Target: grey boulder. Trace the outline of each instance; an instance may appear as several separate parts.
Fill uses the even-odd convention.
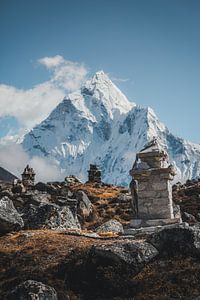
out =
[[[157,256],[158,252],[156,248],[150,244],[146,242],[142,241],[125,241],[121,242],[118,242],[110,244],[96,245],[92,246],[89,256],[90,256],[92,261],[96,263],[102,263],[102,265],[113,266],[115,265],[117,269],[118,268],[124,269],[126,274],[133,275],[137,274],[143,267],[155,257]]]
[[[34,189],[40,192],[45,192],[51,195],[56,195],[58,194],[58,190],[53,185],[44,183],[42,182],[38,182],[34,187]]]
[[[47,193],[36,191],[28,191],[27,193],[23,195],[23,197],[25,204],[32,204],[38,206],[43,203],[46,204],[48,204],[50,202],[51,198],[51,196]]]
[[[83,191],[79,190],[76,194],[77,203],[78,203],[77,209],[78,215],[85,219],[89,217],[93,211],[93,206],[87,195]]]
[[[172,256],[178,254],[189,256],[200,256],[200,230],[199,228],[195,226],[191,227],[188,225],[178,225],[170,228],[166,228],[158,232],[154,233],[148,237],[148,242],[152,244],[159,252],[161,256]]]
[[[40,282],[35,281],[31,280],[27,280],[19,285],[14,289],[6,296],[5,300],[53,300],[57,300],[57,294],[54,288],[51,287]]]
[[[123,225],[118,221],[114,219],[111,219],[95,229],[96,232],[107,232],[120,233],[124,233]]]
[[[51,229],[55,230],[76,229],[80,229],[80,224],[76,216],[72,212],[68,206],[65,206],[61,207],[55,204],[42,204],[38,206],[37,206],[30,204],[25,207],[23,211],[23,217],[26,229]]]
[[[24,224],[23,220],[20,215],[15,208],[12,201],[6,196],[1,199],[0,200],[0,233],[7,233],[13,231],[17,231],[23,228]]]
[[[65,271],[67,280],[76,288],[82,288],[92,292],[97,291],[101,291],[102,299],[112,299],[116,296],[127,293],[130,289],[134,289],[132,279],[138,273],[151,261],[159,254],[155,247],[148,243],[143,241],[123,240],[115,240],[110,243],[97,244],[92,246],[89,251],[84,251],[80,256],[76,253],[72,253],[72,258]],[[105,298],[103,297],[104,293],[107,294]],[[79,279],[77,283],[77,273]]]

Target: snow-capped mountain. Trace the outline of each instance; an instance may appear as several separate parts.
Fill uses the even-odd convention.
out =
[[[135,154],[148,142],[154,137],[158,137],[169,154],[171,162],[173,162],[177,169],[177,175],[176,180],[184,181],[189,178],[193,178],[199,176],[200,168],[200,145],[194,144],[177,137],[170,133],[166,126],[160,122],[151,108],[143,108],[129,101],[122,93],[112,82],[104,72],[100,71],[95,74],[94,77],[86,82],[79,91],[69,94],[52,112],[49,117],[30,131],[25,137],[23,143],[24,149],[32,156],[47,156],[54,159],[60,166],[66,175],[73,174],[85,180],[87,177],[87,172],[90,163],[95,163],[100,165],[103,173],[103,180],[109,183],[126,185],[130,180],[129,172],[135,159]]]

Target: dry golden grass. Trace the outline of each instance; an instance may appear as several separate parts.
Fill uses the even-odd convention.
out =
[[[98,187],[94,184],[76,184],[70,186],[70,190],[73,192],[80,190],[84,191],[88,196],[90,200],[93,204],[93,213],[89,219],[83,220],[81,225],[83,229],[92,229],[113,218],[125,225],[129,222],[132,217],[129,203],[119,203],[118,198],[121,194],[128,191],[124,187],[108,186],[102,186]]]
[[[59,299],[62,300],[66,299],[65,296],[68,291],[65,282],[65,276],[55,275],[60,273],[60,268],[65,261],[73,252],[86,251],[94,244],[106,243],[103,240],[96,240],[80,236],[69,235],[64,232],[59,232],[48,230],[28,230],[15,233],[0,237],[0,299],[3,299],[4,293],[21,282],[30,279],[40,281],[54,287],[58,291]],[[74,295],[71,299],[78,299]],[[113,241],[105,241],[110,244]]]
[[[106,199],[113,198],[117,198],[124,189],[123,187],[117,187],[113,186],[109,187],[109,186],[96,187],[94,186],[96,185],[87,183],[88,184],[77,184],[69,187],[73,191],[81,190],[84,191],[87,195],[96,201],[97,201],[100,199]]]
[[[92,245],[117,242],[115,239],[116,235],[111,232],[101,233],[102,238],[113,237],[113,240],[96,240],[79,236],[68,235],[64,232],[59,232],[48,230],[31,230],[7,235],[0,238],[0,299],[3,299],[6,291],[23,281],[29,279],[40,281],[54,287],[58,292],[59,300],[66,300],[66,293],[70,294],[72,300],[81,299],[72,292],[68,290],[65,281],[65,275],[62,271],[62,265],[65,263],[72,253],[77,253],[83,251],[87,251]],[[158,259],[148,265],[136,276],[132,279],[132,283],[135,288],[135,293],[134,300],[144,300],[153,299],[158,300],[162,299],[166,300],[173,299],[196,299],[200,293],[200,287],[199,283],[200,273],[200,262],[194,258],[176,257],[174,258]],[[127,299],[119,297],[115,299]],[[171,297],[175,294],[175,298]],[[130,300],[134,298],[126,298]]]
[[[112,232],[99,232],[98,235],[102,237],[118,237],[119,235],[119,234]]]
[[[153,299],[157,300],[164,299],[162,300],[179,299],[190,300],[197,299],[200,293],[199,279],[200,271],[200,262],[194,258],[190,257],[180,257],[169,258],[161,261],[157,260],[154,262],[146,266],[138,275],[134,277],[133,282],[138,288],[137,296],[133,298],[136,300],[142,300]]]

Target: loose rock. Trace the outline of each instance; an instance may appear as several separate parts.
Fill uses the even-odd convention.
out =
[[[196,218],[191,214],[190,214],[186,212],[185,211],[182,215],[183,221],[190,223],[188,224],[193,224],[197,222]]]
[[[28,229],[52,229],[56,230],[75,229],[80,229],[80,225],[77,218],[73,215],[71,210],[67,206],[61,207],[57,205],[53,204],[41,204],[40,206],[36,206],[31,204],[26,206],[23,212],[23,217],[25,224],[25,228]]]
[[[19,285],[14,289],[7,295],[5,300],[53,300],[57,300],[57,294],[54,288],[51,287],[40,282],[34,281],[32,280],[28,280]]]
[[[24,225],[23,219],[22,219],[20,215],[15,208],[13,204],[12,200],[5,196],[0,201],[0,233],[7,233],[13,231],[17,231],[21,229]]]
[[[93,206],[87,195],[82,191],[78,191],[76,194],[76,198],[78,202],[78,206],[77,209],[78,215],[80,215],[83,219],[87,219],[85,218],[89,217],[93,210]]]
[[[102,226],[97,227],[95,231],[98,232],[107,232],[120,233],[124,233],[124,231],[123,227],[121,223],[114,219],[112,219],[108,221],[101,225]]]

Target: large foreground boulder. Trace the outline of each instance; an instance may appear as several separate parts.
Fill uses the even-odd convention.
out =
[[[125,270],[121,275],[124,273],[127,275],[132,276],[136,274],[143,268],[145,264],[152,260],[156,255],[157,257],[158,252],[155,247],[148,243],[143,241],[121,241],[110,244],[95,245],[91,248],[89,256],[91,257],[91,264],[105,266],[114,266],[118,269]]]
[[[75,290],[87,291],[89,293],[96,293],[101,295],[102,299],[112,299],[115,295],[119,295],[129,293],[130,289],[134,289],[131,282],[132,277],[142,270],[144,266],[152,260],[158,255],[158,251],[150,244],[144,241],[122,240],[117,240],[103,244],[93,245],[87,253],[82,253],[82,256],[78,257],[77,254],[73,254],[75,257],[68,266],[66,271],[66,279]],[[105,294],[107,298],[104,298]]]
[[[200,228],[199,228],[195,226],[191,227],[189,225],[183,226],[185,225],[179,225],[169,228],[165,228],[162,230],[158,232],[154,233],[148,238],[148,242],[152,244],[159,252],[161,256],[172,256],[176,254],[178,254],[190,256],[200,256]]]
[[[17,231],[23,228],[24,224],[23,220],[20,215],[15,208],[12,201],[6,196],[1,199],[0,200],[0,233],[2,234],[7,233],[13,231]]]
[[[124,233],[123,225],[118,221],[114,219],[111,219],[95,229],[96,232],[107,232],[120,233]]]
[[[51,229],[55,230],[76,229],[80,229],[80,224],[76,216],[72,212],[68,206],[65,206],[61,207],[55,204],[42,204],[38,206],[37,206],[30,204],[25,207],[23,211],[23,217],[26,229]]]
[[[35,281],[31,280],[28,280],[19,285],[14,289],[6,296],[5,300],[57,300],[57,294],[54,288],[51,287],[40,282]]]

